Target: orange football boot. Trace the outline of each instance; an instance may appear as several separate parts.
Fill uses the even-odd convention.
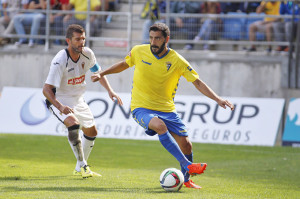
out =
[[[201,189],[202,187],[198,185],[196,185],[192,180],[188,180],[190,181],[184,182],[184,185],[188,188]]]
[[[193,163],[190,165],[186,167],[189,169],[188,173],[192,175],[201,174],[203,173],[206,168],[207,164],[205,163]]]

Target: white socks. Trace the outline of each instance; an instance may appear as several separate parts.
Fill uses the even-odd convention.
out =
[[[83,134],[82,139],[82,146],[84,155],[84,159],[87,161],[92,150],[94,145],[95,139],[97,137],[89,137]]]
[[[81,136],[82,146],[84,157],[83,161],[78,160],[78,159],[75,152],[74,153],[77,159],[77,161],[76,165],[75,170],[79,172],[82,166],[87,165],[87,161],[94,145],[95,139],[97,137],[89,137],[83,134],[82,138]],[[71,143],[70,144],[73,150],[74,152],[74,150]]]

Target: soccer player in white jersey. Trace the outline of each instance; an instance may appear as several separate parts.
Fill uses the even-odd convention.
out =
[[[146,135],[153,135],[158,134],[159,140],[166,150],[174,156],[179,162],[185,178],[185,186],[189,188],[201,189],[201,187],[190,180],[190,175],[199,174],[203,173],[207,165],[206,163],[193,163],[193,158],[192,145],[189,139],[186,128],[176,112],[175,108],[174,99],[180,77],[183,76],[187,81],[192,82],[196,89],[206,96],[216,101],[223,108],[229,107],[232,111],[234,108],[233,104],[228,101],[221,98],[199,78],[198,74],[186,60],[175,51],[167,46],[170,36],[170,31],[167,25],[162,23],[158,23],[151,26],[149,30],[150,38],[150,44],[144,45],[138,45],[132,48],[131,52],[126,56],[125,60],[115,64],[109,68],[97,74],[92,75],[92,81],[97,81],[103,78],[106,74],[118,73],[130,67],[135,66],[131,96],[131,110],[133,117],[138,124],[145,128]]]
[[[67,49],[59,51],[53,59],[51,63],[50,70],[47,79],[43,88],[43,93],[46,98],[46,102],[48,107],[53,113],[68,129],[68,139],[77,161],[73,175],[81,175],[83,178],[95,176],[99,176],[101,175],[91,171],[87,163],[89,155],[94,145],[94,141],[97,135],[94,118],[87,103],[84,100],[83,95],[86,89],[85,75],[89,69],[92,73],[98,73],[101,69],[97,62],[93,52],[89,47],[84,47],[85,43],[85,31],[81,25],[73,24],[67,28],[66,39],[68,45]],[[109,97],[113,100],[117,100],[118,104],[122,106],[122,102],[118,95],[114,92],[106,78],[101,78],[99,81],[102,86],[108,91]],[[79,132],[80,128],[83,131],[83,135],[81,139]]]

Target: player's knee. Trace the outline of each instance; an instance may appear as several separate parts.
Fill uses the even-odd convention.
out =
[[[81,142],[79,135],[79,127],[81,126],[77,125],[73,125],[73,126],[68,127],[68,138],[70,142],[71,142],[73,146],[75,146],[79,143]]]
[[[162,120],[158,119],[156,119],[156,120],[152,122],[152,121],[150,122],[151,126],[149,124],[150,129],[151,129],[158,133],[158,134],[162,134],[166,132],[167,130],[167,128],[165,124]]]
[[[96,137],[98,133],[98,131],[96,129],[90,132],[90,137]]]

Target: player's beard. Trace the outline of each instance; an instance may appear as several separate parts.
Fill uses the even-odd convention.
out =
[[[82,49],[84,46],[79,46],[79,47],[72,46],[72,50],[73,50],[73,52],[80,53],[82,52]],[[81,47],[82,47],[82,48]]]
[[[160,47],[151,45],[151,48],[150,46],[151,51],[154,55],[158,55],[164,50],[166,42],[163,42],[163,43]],[[156,52],[152,50],[154,49],[152,48],[158,48],[158,50]]]

